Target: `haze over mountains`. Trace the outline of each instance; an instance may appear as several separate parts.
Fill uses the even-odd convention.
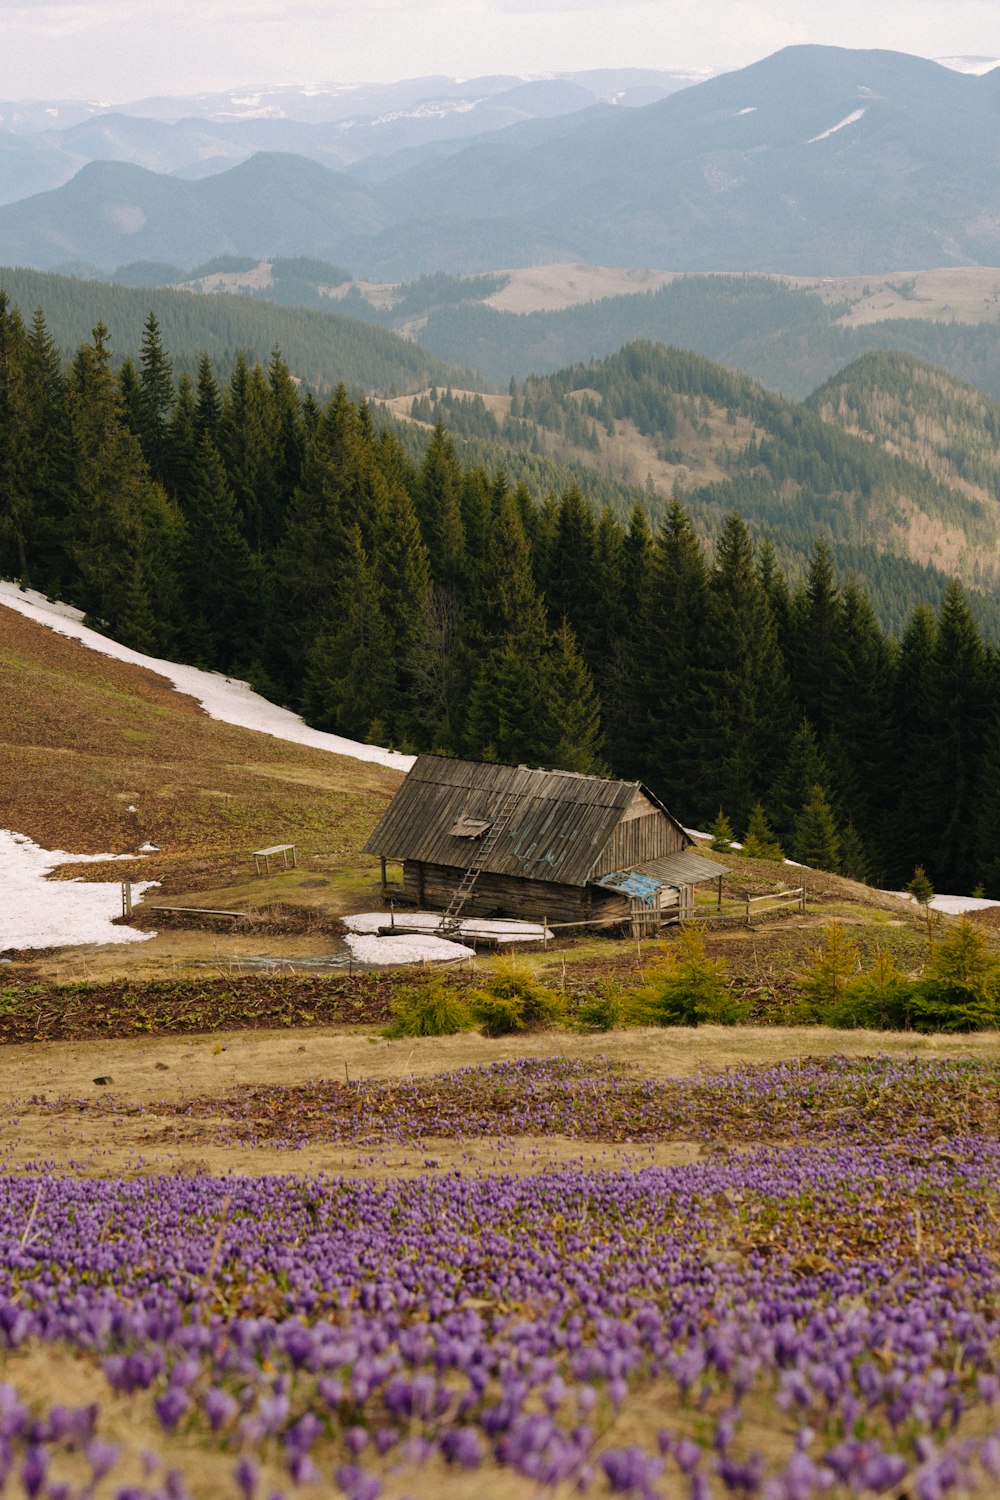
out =
[[[529,120],[576,112],[600,104],[625,108],[645,106],[697,80],[696,75],[649,69],[609,69],[535,78],[500,75],[460,80],[435,75],[386,84],[263,88],[179,98],[151,98],[116,107],[78,101],[0,102],[0,204],[63,185],[87,162],[102,160],[129,163],[152,171],[196,178],[225,170],[258,151],[294,152],[338,169],[369,157],[436,142],[455,142]]]
[[[244,151],[254,131],[284,129],[284,150],[261,154],[201,181],[186,180],[128,162],[90,162],[65,186],[0,207],[0,262],[52,267],[83,261],[105,270],[140,258],[175,260],[185,244],[188,262],[214,254],[309,254],[340,261],[367,278],[402,278],[429,271],[469,272],[558,260],[688,270],[762,270],[830,276],[944,265],[1000,263],[1000,179],[994,146],[1000,121],[1000,73],[964,73],[905,54],[809,46],[789,48],[747,68],[688,87],[637,108],[619,109],[571,78],[513,87],[491,96],[534,117],[461,140],[440,137],[481,108],[460,98],[434,119],[420,107],[394,112],[425,133],[424,143],[357,162],[345,173],[302,156],[299,122],[263,120],[171,124],[127,117],[92,119],[70,128],[93,149],[126,149],[130,132],[145,136],[147,161],[162,151],[171,163],[196,150],[191,138],[178,151],[172,131],[242,130]],[[28,149],[28,136],[6,139],[14,158]]]

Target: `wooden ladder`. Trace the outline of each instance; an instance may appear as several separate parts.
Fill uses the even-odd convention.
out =
[[[485,859],[509,824],[521,797],[515,793],[508,793],[501,801],[480,847],[477,864],[467,869],[455,890],[436,930],[439,936],[451,936],[459,931],[461,924],[461,914],[483,870]]]

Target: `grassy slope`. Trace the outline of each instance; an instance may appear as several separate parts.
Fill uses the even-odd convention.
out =
[[[0,786],[4,787],[2,823],[47,847],[85,853],[123,853],[148,840],[163,851],[142,861],[141,878],[159,878],[168,892],[243,882],[252,872],[251,850],[274,842],[295,842],[303,865],[317,869],[348,865],[357,870],[359,849],[399,781],[399,774],[376,765],[329,754],[214,721],[156,674],[106,658],[0,606]],[[101,866],[87,867],[95,879]]]

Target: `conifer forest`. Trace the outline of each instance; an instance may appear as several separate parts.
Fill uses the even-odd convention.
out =
[[[301,390],[277,350],[265,368],[238,357],[224,380],[205,356],[195,376],[176,375],[152,314],[135,358],[114,367],[107,330],[100,323],[66,366],[39,311],[29,322],[0,294],[0,573],[85,609],[90,622],[134,648],[244,677],[321,728],[385,745],[642,779],[685,824],[705,827],[722,812],[737,836],[779,843],[786,855],[862,879],[900,885],[922,864],[936,888],[1000,895],[1000,650],[983,636],[959,584],[951,583],[938,610],[918,605],[896,639],[882,627],[862,586],[836,575],[828,545],[818,534],[804,576],[790,582],[771,543],[731,513],[706,543],[678,498],[654,521],[638,502],[628,515],[595,506],[573,485],[538,497],[499,469],[463,462],[442,423],[418,455],[341,386],[325,404]]]

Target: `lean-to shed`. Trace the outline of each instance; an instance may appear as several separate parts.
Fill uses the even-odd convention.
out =
[[[421,907],[472,915],[509,915],[560,922],[631,919],[636,930],[649,930],[690,911],[695,884],[720,878],[725,868],[693,851],[691,839],[662,803],[642,784],[579,774],[421,755],[365,846],[367,852],[381,857],[385,887],[387,859],[403,863],[403,896]]]

